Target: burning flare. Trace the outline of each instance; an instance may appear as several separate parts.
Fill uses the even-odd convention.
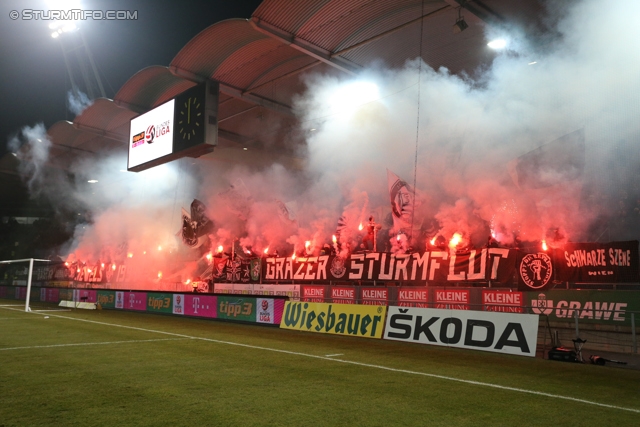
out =
[[[542,240],[541,244],[542,248],[543,251],[547,251],[548,250],[548,246],[545,240]]]
[[[158,278],[161,279],[162,277],[162,273],[160,270],[158,273]]]
[[[132,258],[133,257],[133,253],[129,253],[127,254],[128,258]]]
[[[221,245],[219,245],[217,249],[218,252],[221,253],[223,252],[223,246]]]
[[[116,264],[113,264],[112,266],[112,270],[116,270]]]
[[[462,238],[462,236],[458,233],[454,233],[454,234],[449,243],[449,247],[452,249],[453,249],[461,242]]]
[[[335,235],[332,235],[332,241],[334,244],[337,243],[337,239]]]
[[[436,240],[437,236],[435,236],[430,240],[430,244],[432,245],[435,245]]]
[[[158,246],[158,251],[161,251],[162,250],[162,246]]]
[[[268,254],[269,248],[270,247],[268,247],[264,249],[264,254]]]
[[[291,260],[295,260],[296,259],[296,255],[297,254],[293,253],[291,258],[293,259]]]
[[[305,249],[308,249],[311,244],[311,241],[306,241],[305,244]]]
[[[207,253],[206,258],[208,261],[211,261],[212,257],[212,254],[211,253]]]
[[[361,222],[358,228],[360,232],[361,230],[362,232],[363,228],[364,228],[362,223]]]
[[[191,283],[191,279],[187,279],[185,283],[187,285]]]

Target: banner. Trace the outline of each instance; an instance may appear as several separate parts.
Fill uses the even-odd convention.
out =
[[[114,264],[95,263],[87,264],[75,262],[71,263],[63,263],[58,262],[54,263],[38,264],[33,266],[32,284],[38,283],[43,286],[52,287],[67,287],[71,286],[73,281],[89,283],[112,283],[124,281],[126,266],[122,264],[118,265]],[[26,285],[26,281],[28,274],[28,267],[17,265],[10,265],[3,271],[3,277],[5,281],[24,281],[21,285]]]
[[[500,290],[490,290],[482,289],[482,302],[484,311],[504,312],[515,313],[523,313],[524,296],[523,292],[513,292],[508,290],[504,291]]]
[[[97,303],[97,291],[95,290],[79,289],[74,290],[73,301],[78,302]]]
[[[611,283],[638,282],[639,263],[638,240],[632,241],[604,243],[566,243],[563,249],[553,250],[554,263],[556,267],[556,279],[561,281],[593,283]]]
[[[457,290],[439,289],[435,289],[434,307],[437,309],[470,310],[470,290]]]
[[[237,320],[251,322],[256,322],[256,298],[252,297],[218,296],[218,308],[217,317],[220,319]]]
[[[416,196],[414,189],[387,168],[388,188],[394,226],[394,230],[399,233],[400,232],[410,235],[412,229],[419,230],[421,225],[414,217],[414,210],[420,206],[421,202]]]
[[[97,303],[99,303],[102,308],[107,309],[115,309],[115,291],[111,291],[97,290]],[[48,290],[53,290],[52,288]]]
[[[554,264],[551,257],[546,253],[542,252],[538,253],[531,253],[527,254],[518,252],[518,286],[519,290],[542,290],[548,288],[554,277]]]
[[[640,313],[640,294],[636,291],[610,291],[588,290],[552,290],[543,292],[527,292],[525,304],[530,307],[531,313],[549,316],[550,321],[562,320],[573,321],[577,313],[579,322],[630,325],[630,311],[636,312],[636,323]]]
[[[427,308],[428,296],[428,288],[400,287],[398,291],[397,305],[403,307],[418,307]]]
[[[280,324],[283,312],[284,304],[285,300],[281,299],[263,298],[256,298],[256,305],[257,309],[256,318],[256,322],[261,323],[276,324]]]
[[[361,304],[366,305],[380,305],[385,306],[389,304],[389,289],[385,287],[361,287]]]
[[[179,315],[183,315],[185,314],[184,309],[184,303],[185,299],[184,294],[173,294],[172,314]]]
[[[515,271],[516,251],[502,248],[486,248],[462,254],[451,254],[447,251],[433,251],[413,254],[369,253],[352,254],[345,258],[334,255],[326,255],[305,258],[299,257],[266,258],[262,265],[264,281],[276,281],[289,280],[298,282],[311,281],[336,281],[355,280],[410,282],[415,284],[438,283],[453,283],[463,281],[491,281],[503,283],[511,282]]]
[[[45,302],[49,302],[58,303],[59,301],[59,289],[57,288],[41,288],[40,292],[41,294],[40,301]]]
[[[149,292],[147,295],[147,304],[146,311],[151,312],[163,313],[170,314],[173,312],[172,307],[173,298],[172,294],[158,293],[153,293]]]
[[[184,314],[188,316],[215,318],[217,317],[217,296],[212,296],[196,294],[184,294]]]
[[[213,257],[212,262],[212,278],[215,283],[255,283],[260,281],[261,269],[261,262],[259,258],[246,259],[237,257],[234,261],[228,257]]]
[[[282,320],[279,328],[313,332],[372,338],[381,338],[386,310],[385,306],[373,306],[342,304],[312,303],[286,301]]]
[[[302,301],[309,302],[325,302],[329,300],[325,295],[327,288],[326,286],[320,286],[306,285],[301,287],[301,297]]]
[[[120,291],[116,291],[116,299],[115,308],[118,309],[124,309],[124,292]]]
[[[258,295],[281,296],[287,296],[295,300],[300,300],[300,285],[248,284],[214,283],[214,293],[225,294],[237,294]]]
[[[336,286],[330,287],[331,297],[331,302],[338,304],[356,304],[356,287]]]
[[[535,357],[538,329],[538,315],[456,310],[445,310],[422,308],[404,308],[392,306],[389,310],[385,328],[384,339],[487,351],[525,356]]]
[[[123,309],[127,310],[146,311],[147,307],[147,292],[124,292],[123,301],[124,299],[124,304]]]

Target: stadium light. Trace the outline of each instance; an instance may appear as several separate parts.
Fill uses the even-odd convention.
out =
[[[339,87],[330,98],[330,103],[332,107],[345,112],[352,112],[362,105],[373,101],[379,98],[379,91],[378,87],[375,83],[367,81],[357,81]]]
[[[486,45],[495,50],[499,50],[505,48],[507,44],[506,40],[502,39],[496,39],[491,41]]]

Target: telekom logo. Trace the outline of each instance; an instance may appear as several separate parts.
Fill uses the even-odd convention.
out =
[[[198,313],[198,309],[200,306],[199,301],[199,297],[194,297],[193,300],[193,304],[194,314],[196,314]]]

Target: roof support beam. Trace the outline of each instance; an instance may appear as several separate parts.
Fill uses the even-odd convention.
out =
[[[256,104],[279,113],[294,117],[295,115],[290,106],[250,93],[246,93],[241,89],[232,86],[219,81],[220,92],[232,97]],[[169,66],[169,70],[175,75],[197,83],[200,83],[210,78],[173,66]]]
[[[449,6],[445,6],[432,12],[421,16],[406,23],[392,29],[386,31],[368,39],[355,44],[348,47],[337,52],[332,53],[331,56],[333,57],[341,55],[387,36],[403,29],[417,23],[426,18],[430,18],[452,9],[453,8]]]
[[[280,41],[310,56],[349,74],[354,75],[360,72],[362,68],[359,65],[340,57],[333,57],[331,52],[296,36],[297,35],[285,31],[269,23],[254,16],[250,21],[251,25],[258,31],[270,37]]]
[[[479,0],[444,0],[453,7],[461,7],[477,17],[479,19],[490,25],[500,25],[506,22],[505,18],[487,6]]]
[[[73,125],[76,129],[88,132],[102,137],[126,144],[127,142],[128,136],[123,136],[114,132],[109,131],[82,124],[76,123],[74,121]]]

